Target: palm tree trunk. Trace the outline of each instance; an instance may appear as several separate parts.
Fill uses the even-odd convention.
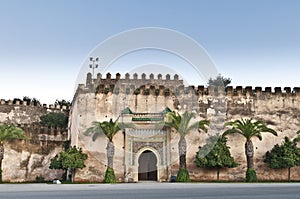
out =
[[[245,144],[245,152],[247,159],[247,168],[249,169],[254,167],[254,160],[253,162],[254,151],[253,144],[251,140],[247,140]]]
[[[113,165],[114,149],[114,145],[112,141],[108,141],[107,146],[107,160],[108,160],[107,164],[109,168],[113,169]]]
[[[0,143],[0,182],[2,182],[2,161],[4,157],[4,148],[3,143]]]
[[[186,141],[184,136],[180,136],[180,139],[178,143],[179,155],[179,161],[180,169],[186,169],[186,153],[187,149],[186,151],[187,146]]]
[[[66,179],[68,182],[72,182],[73,175],[72,170],[73,169],[70,168],[66,169]]]
[[[291,167],[288,167],[288,180],[290,183],[290,171]]]
[[[3,143],[0,143],[0,161],[1,163],[4,157],[4,148]],[[0,169],[1,169],[1,168],[0,167]]]
[[[73,169],[72,170],[72,175],[71,182],[74,182],[75,178],[76,170],[75,168]]]

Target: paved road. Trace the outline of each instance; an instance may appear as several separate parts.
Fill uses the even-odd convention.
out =
[[[192,183],[188,184],[170,183],[137,183],[133,184],[119,184],[115,185],[103,184],[76,184],[71,185],[29,184],[0,184],[0,199],[81,199],[105,199],[109,198],[134,199],[138,198],[145,199],[161,198],[166,199],[185,199],[183,198],[194,199],[198,198],[205,199],[221,198],[230,199],[264,199],[268,198],[275,199],[279,199],[300,198],[300,183],[293,183],[287,184],[283,183],[265,184],[261,183],[255,184],[245,184],[241,183],[237,184],[215,183]]]

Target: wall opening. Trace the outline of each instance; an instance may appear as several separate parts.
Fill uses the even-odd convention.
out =
[[[138,170],[138,180],[141,181],[157,181],[157,160],[156,156],[153,152],[149,150],[145,150],[140,156],[138,161],[139,165]]]

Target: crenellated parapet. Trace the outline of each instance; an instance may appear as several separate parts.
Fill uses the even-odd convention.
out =
[[[67,141],[68,139],[68,134],[67,129],[63,129],[58,127],[52,127],[42,126],[39,124],[23,124],[19,125],[16,125],[25,131],[25,133],[29,140],[42,141],[56,141],[54,142],[61,141]]]
[[[110,73],[106,73],[106,77],[103,78],[101,73],[98,73],[96,79],[92,79],[92,77],[91,72],[87,74],[86,84],[87,86],[92,84],[96,84],[97,85],[101,84],[108,85],[106,84],[114,85],[121,82],[121,83],[136,84],[141,84],[156,83],[164,85],[171,85],[175,83],[178,84],[183,84],[183,80],[179,80],[179,77],[176,73],[173,77],[173,79],[171,79],[171,75],[167,74],[164,79],[161,74],[158,74],[156,78],[155,78],[154,74],[151,73],[147,79],[147,74],[143,73],[140,76],[136,73],[135,72],[131,78],[129,73],[126,73],[124,78],[121,78],[121,77],[120,73],[117,73],[113,79]]]
[[[49,105],[45,104],[41,104],[38,102],[36,102],[32,101],[28,103],[28,101],[24,100],[16,99],[10,100],[12,99],[7,100],[3,99],[0,99],[0,105],[17,106],[23,106],[34,107],[46,109],[49,111],[59,111],[57,110],[64,111],[68,111],[70,108],[64,105],[63,106],[51,104]]]
[[[7,100],[1,99],[0,102],[0,124],[5,124],[5,123],[18,125],[19,124],[26,124],[39,123],[40,121],[41,116],[45,115],[51,112],[62,113],[66,115],[69,115],[69,109],[66,107],[61,107],[58,105],[54,106],[54,105],[47,106],[46,104],[42,105],[39,103],[28,103],[28,101],[24,100],[23,101],[18,99],[11,100]]]
[[[234,87],[230,86],[229,86],[225,88],[226,95],[229,96],[244,96],[248,97],[253,96],[251,97],[270,96],[296,96],[300,95],[300,88],[298,87],[290,88],[292,87],[286,87],[282,88],[280,87],[276,87],[272,89],[272,87],[265,87],[264,89],[261,87],[256,87],[254,88],[250,86],[245,87],[239,86]]]
[[[87,74],[86,84],[79,84],[75,98],[78,93],[98,93],[109,94],[107,93],[119,94],[120,92],[128,94],[157,95],[163,95],[167,96],[172,95],[176,95],[195,94],[199,96],[223,96],[232,97],[236,96],[241,97],[249,97],[292,96],[296,96],[300,95],[300,87],[283,87],[285,88],[277,87],[273,88],[269,87],[261,88],[263,87],[254,87],[248,86],[244,87],[240,86],[232,87],[234,86],[228,86],[225,88],[220,86],[216,87],[211,86],[207,87],[203,85],[195,86],[186,86],[183,84],[183,80],[180,80],[178,75],[174,75],[172,79],[168,73],[164,78],[160,73],[155,77],[153,73],[148,76],[144,73],[139,77],[136,72],[132,77],[127,72],[122,79],[120,73],[116,73],[115,78],[108,72],[104,78],[99,72],[96,79],[92,79],[91,73]]]
[[[129,73],[124,74],[126,75],[122,79],[120,73],[117,73],[113,79],[111,75],[112,74],[108,73],[103,78],[101,73],[98,73],[96,79],[92,79],[91,73],[87,73],[86,84],[79,84],[77,92],[89,92],[104,93],[113,92],[116,87],[119,89],[115,90],[117,93],[121,88],[125,92],[133,92],[140,87],[145,86],[145,89],[158,89],[162,86],[169,88],[175,85],[183,85],[183,80],[180,80],[177,74],[174,75],[172,79],[168,73],[165,78],[159,73],[156,78],[153,73],[148,76],[144,73],[139,76],[136,72],[131,78]],[[145,94],[148,94],[148,91],[145,91]]]

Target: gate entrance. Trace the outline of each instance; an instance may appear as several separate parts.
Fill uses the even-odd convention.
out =
[[[155,155],[152,151],[148,150],[145,150],[140,156],[138,161],[139,165],[138,170],[138,180],[141,181],[157,181],[157,159]]]

